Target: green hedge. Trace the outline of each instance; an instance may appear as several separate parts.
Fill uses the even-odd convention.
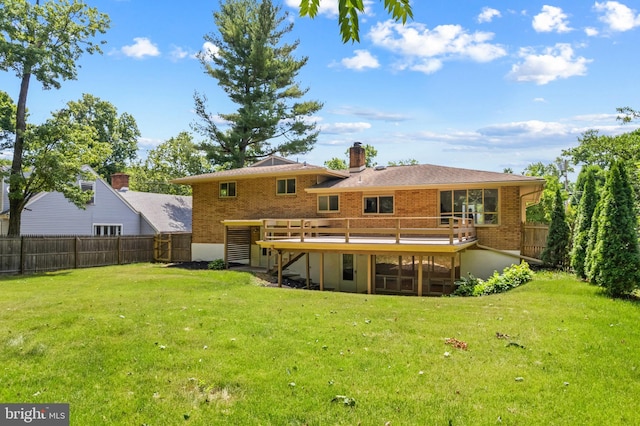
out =
[[[475,277],[471,273],[467,278],[462,278],[456,282],[457,288],[452,295],[457,296],[479,296],[504,292],[528,282],[533,278],[533,272],[525,261],[518,265],[513,265],[505,268],[501,275],[495,270],[492,276],[485,280]]]

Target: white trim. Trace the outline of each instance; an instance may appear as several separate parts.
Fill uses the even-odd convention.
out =
[[[120,233],[117,235],[106,235],[102,234],[99,236],[120,236],[124,235],[124,228],[122,223],[92,223],[91,235],[96,236],[96,227],[110,227],[114,226],[120,228]]]

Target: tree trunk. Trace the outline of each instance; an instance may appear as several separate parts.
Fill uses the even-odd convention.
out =
[[[22,78],[17,106],[16,121],[16,131],[11,171],[10,176],[9,203],[9,221],[8,236],[20,236],[21,215],[24,205],[24,197],[22,177],[22,168],[24,145],[24,138],[26,130],[26,104],[31,74],[30,72],[25,72]]]

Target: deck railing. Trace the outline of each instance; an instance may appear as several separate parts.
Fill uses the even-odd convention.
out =
[[[289,219],[267,219],[263,220],[264,241],[273,241],[284,240],[300,242],[311,242],[320,238],[330,238],[336,242],[346,243],[353,242],[356,238],[360,243],[363,238],[393,239],[398,244],[418,240],[435,240],[450,244],[459,243],[473,240],[477,237],[473,219],[453,217],[423,217],[377,218],[350,218],[328,219],[323,218]]]

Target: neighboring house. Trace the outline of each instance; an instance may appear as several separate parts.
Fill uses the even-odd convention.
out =
[[[433,295],[452,292],[456,279],[469,273],[482,278],[520,260],[521,231],[527,206],[538,202],[545,182],[540,178],[432,165],[418,165],[366,168],[364,149],[357,142],[350,150],[350,171],[338,171],[272,156],[249,167],[177,179],[173,182],[191,185],[193,190],[192,260],[208,261],[223,257],[228,267],[237,264],[277,269],[280,283],[287,270],[319,284],[321,289],[368,293],[398,293]]]
[[[92,178],[77,180],[82,190],[93,191],[93,196],[84,209],[79,208],[57,192],[45,192],[35,195],[27,204],[22,213],[21,235],[72,235],[115,236],[150,235],[169,232],[191,232],[191,197],[134,192],[128,190],[128,176],[124,174],[116,174],[112,176],[113,187],[103,180],[89,167],[84,168]],[[3,234],[7,234],[8,220],[8,203],[3,209]]]

